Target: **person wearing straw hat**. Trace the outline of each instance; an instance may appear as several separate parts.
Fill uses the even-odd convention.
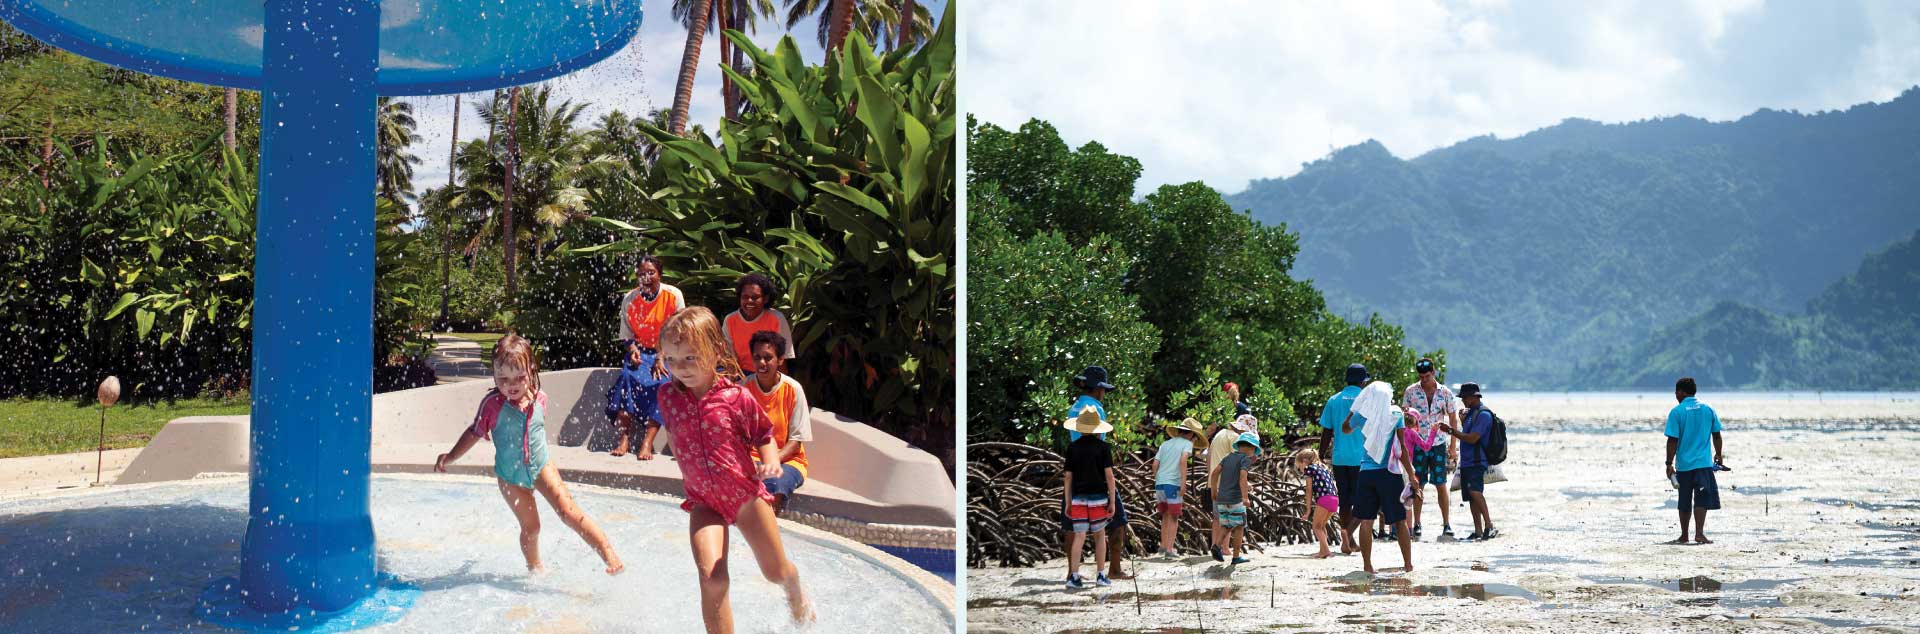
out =
[[[1239,415],[1228,426],[1219,429],[1211,435],[1210,445],[1207,452],[1209,461],[1208,472],[1211,473],[1218,469],[1221,462],[1235,453],[1235,445],[1243,434],[1252,433],[1257,434],[1257,419],[1250,415]],[[1222,525],[1216,514],[1210,531],[1212,555],[1216,561],[1225,561],[1223,547],[1228,536],[1228,527]],[[1210,487],[1209,490],[1217,495],[1217,490]],[[1217,504],[1217,499],[1211,503]]]
[[[1068,417],[1076,417],[1089,408],[1096,411],[1103,422],[1108,419],[1103,403],[1105,395],[1118,387],[1109,382],[1109,375],[1106,369],[1100,366],[1089,366],[1073,378],[1074,385],[1082,390],[1082,394],[1068,410]],[[1129,535],[1129,516],[1123,499],[1115,497],[1113,501],[1115,512],[1107,524],[1109,533],[1108,571],[1106,576],[1111,580],[1125,580],[1133,578],[1122,570],[1122,561]],[[1083,434],[1069,430],[1070,441],[1077,441]],[[1065,525],[1062,532],[1071,532],[1071,525]]]
[[[1159,553],[1169,558],[1178,557],[1175,546],[1178,527],[1178,519],[1182,514],[1187,465],[1193,451],[1195,440],[1199,438],[1204,430],[1199,422],[1193,418],[1189,417],[1179,423],[1166,428],[1169,438],[1161,444],[1152,463],[1152,469],[1155,474],[1155,488],[1156,500],[1161,517],[1161,532]]]
[[[1234,453],[1227,456],[1210,473],[1210,482],[1215,493],[1213,510],[1218,524],[1224,528],[1229,538],[1230,567],[1250,561],[1243,557],[1245,524],[1247,520],[1245,503],[1249,487],[1249,473],[1252,463],[1252,458],[1261,452],[1258,435],[1252,432],[1243,432],[1237,436],[1233,445]]]
[[[1105,530],[1112,516],[1117,499],[1117,488],[1112,471],[1113,463],[1110,449],[1102,436],[1113,429],[1092,408],[1085,408],[1076,416],[1065,421],[1062,426],[1078,434],[1078,438],[1069,444],[1065,458],[1065,481],[1063,489],[1070,531],[1066,553],[1069,571],[1067,589],[1084,589],[1088,584],[1080,575],[1081,549],[1090,532],[1093,536],[1096,572],[1105,568],[1107,557],[1107,537]],[[1095,584],[1102,586],[1112,585],[1106,574],[1097,574]]]

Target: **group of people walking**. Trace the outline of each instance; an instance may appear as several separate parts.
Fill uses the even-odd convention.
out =
[[[1479,385],[1464,383],[1458,395],[1437,380],[1434,361],[1422,358],[1414,365],[1420,381],[1406,387],[1397,406],[1390,384],[1373,380],[1363,364],[1348,366],[1345,388],[1328,400],[1317,423],[1323,429],[1318,447],[1301,448],[1286,458],[1305,483],[1304,509],[1320,550],[1314,557],[1330,557],[1328,526],[1338,517],[1342,554],[1361,553],[1364,569],[1373,573],[1372,539],[1392,536],[1400,542],[1405,571],[1412,568],[1411,543],[1422,535],[1420,519],[1424,488],[1434,486],[1442,517],[1441,541],[1453,541],[1447,485],[1455,477],[1472,510],[1473,530],[1465,539],[1482,540],[1498,537],[1484,494],[1488,468],[1504,459],[1504,425],[1483,403]],[[1188,463],[1198,454],[1206,457],[1211,524],[1208,543],[1213,559],[1235,565],[1247,562],[1245,536],[1251,465],[1264,451],[1257,420],[1240,398],[1238,386],[1229,382],[1222,387],[1237,409],[1232,423],[1208,430],[1191,416],[1166,427],[1167,437],[1152,458],[1154,503],[1161,522],[1157,555],[1175,558],[1179,521],[1186,508]],[[1114,478],[1112,453],[1104,435],[1112,430],[1102,403],[1113,386],[1104,368],[1091,365],[1073,379],[1082,393],[1068,410],[1062,528],[1067,534],[1068,589],[1110,585],[1113,579],[1127,578],[1119,563],[1127,535],[1127,511]],[[1082,546],[1092,541],[1096,574],[1091,581],[1080,574]],[[1380,530],[1358,530],[1379,521]]]
[[[775,513],[806,479],[805,441],[811,440],[808,403],[798,383],[783,373],[784,361],[794,357],[787,318],[768,306],[777,293],[771,279],[750,273],[738,281],[740,309],[722,320],[706,307],[689,306],[680,290],[662,282],[663,264],[657,257],[643,256],[636,266],[637,285],[619,303],[622,368],[607,395],[607,415],[621,436],[613,456],[633,451],[639,460],[651,460],[657,432],[665,428],[686,490],[681,508],[689,514],[689,539],[698,578],[703,619],[709,632],[732,632],[728,566],[729,529],[738,527],[766,579],[783,587],[795,622],[813,621],[813,607],[801,587],[797,569],[784,552]],[[541,388],[533,343],[515,333],[497,342],[491,359],[495,386],[482,399],[476,416],[448,452],[437,457],[435,469],[442,472],[483,439],[493,442],[496,484],[520,526],[519,544],[529,572],[545,571],[539,550],[540,517],[535,507],[535,492],[603,559],[609,576],[626,569],[607,534],[574,502],[547,452],[545,425],[547,395]]]
[[[1304,513],[1320,550],[1314,558],[1330,558],[1329,530],[1340,531],[1340,555],[1360,553],[1364,571],[1374,573],[1373,540],[1391,538],[1398,542],[1404,572],[1413,570],[1412,544],[1421,538],[1425,488],[1432,486],[1441,516],[1440,542],[1457,541],[1451,522],[1449,479],[1462,494],[1470,511],[1473,530],[1460,540],[1481,541],[1500,537],[1485,494],[1489,471],[1506,460],[1505,422],[1485,404],[1479,384],[1462,382],[1457,393],[1438,381],[1435,361],[1424,357],[1413,365],[1418,380],[1404,389],[1396,406],[1391,384],[1373,379],[1364,364],[1352,364],[1345,370],[1345,388],[1328,399],[1317,421],[1321,431],[1317,447],[1300,448],[1286,459],[1304,482]],[[1222,386],[1237,412],[1231,424],[1208,430],[1192,417],[1166,426],[1167,437],[1151,460],[1154,504],[1160,516],[1157,555],[1173,559],[1188,492],[1187,464],[1197,454],[1206,456],[1212,525],[1208,543],[1212,558],[1232,566],[1248,562],[1244,537],[1251,464],[1263,451],[1257,423],[1232,382]],[[1114,475],[1111,448],[1104,435],[1113,430],[1102,403],[1113,386],[1104,367],[1089,366],[1073,379],[1082,393],[1068,410],[1062,515],[1067,548],[1068,589],[1110,585],[1113,579],[1128,579],[1120,564],[1127,535],[1127,511]],[[1677,492],[1681,534],[1673,543],[1712,543],[1704,534],[1706,512],[1720,508],[1715,473],[1728,470],[1722,462],[1722,425],[1713,408],[1697,400],[1697,384],[1688,376],[1675,382],[1676,401],[1666,420],[1666,473]],[[1090,540],[1093,546],[1096,576],[1090,581],[1081,574],[1082,547]]]

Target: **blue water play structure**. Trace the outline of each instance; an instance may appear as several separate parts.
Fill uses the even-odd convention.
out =
[[[249,516],[238,580],[216,582],[202,599],[202,614],[228,624],[315,624],[353,610],[373,593],[405,590],[379,576],[369,507],[376,96],[470,92],[541,81],[585,67],[620,51],[636,33],[642,17],[637,0],[0,0],[0,19],[50,44],[108,64],[166,77],[261,91],[263,101],[255,276]],[[397,615],[405,601],[382,596],[380,613]]]

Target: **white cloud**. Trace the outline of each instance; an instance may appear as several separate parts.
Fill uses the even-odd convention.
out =
[[[1162,184],[1202,180],[1226,192],[1240,191],[1253,178],[1287,176],[1334,148],[1377,138],[1398,156],[1409,157],[1483,133],[1510,137],[1572,117],[1621,122],[1683,113],[1724,121],[1764,107],[1813,111],[1890,98],[1920,81],[1920,7],[1876,2],[1763,4],[1754,0],[1627,0],[1595,3],[1398,0],[1366,3],[1246,2],[1198,7],[1182,3],[974,2],[965,7],[962,71],[965,107],[981,120],[1011,127],[1035,117],[1051,121],[1071,145],[1093,140],[1143,161],[1142,194]]]

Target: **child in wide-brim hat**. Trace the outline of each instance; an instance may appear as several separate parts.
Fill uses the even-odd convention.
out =
[[[1175,546],[1179,518],[1182,514],[1187,465],[1193,453],[1195,442],[1205,430],[1196,419],[1189,417],[1179,423],[1166,428],[1169,438],[1160,445],[1151,466],[1155,479],[1154,489],[1157,507],[1161,516],[1161,535],[1159,553],[1168,557],[1177,557]]]

